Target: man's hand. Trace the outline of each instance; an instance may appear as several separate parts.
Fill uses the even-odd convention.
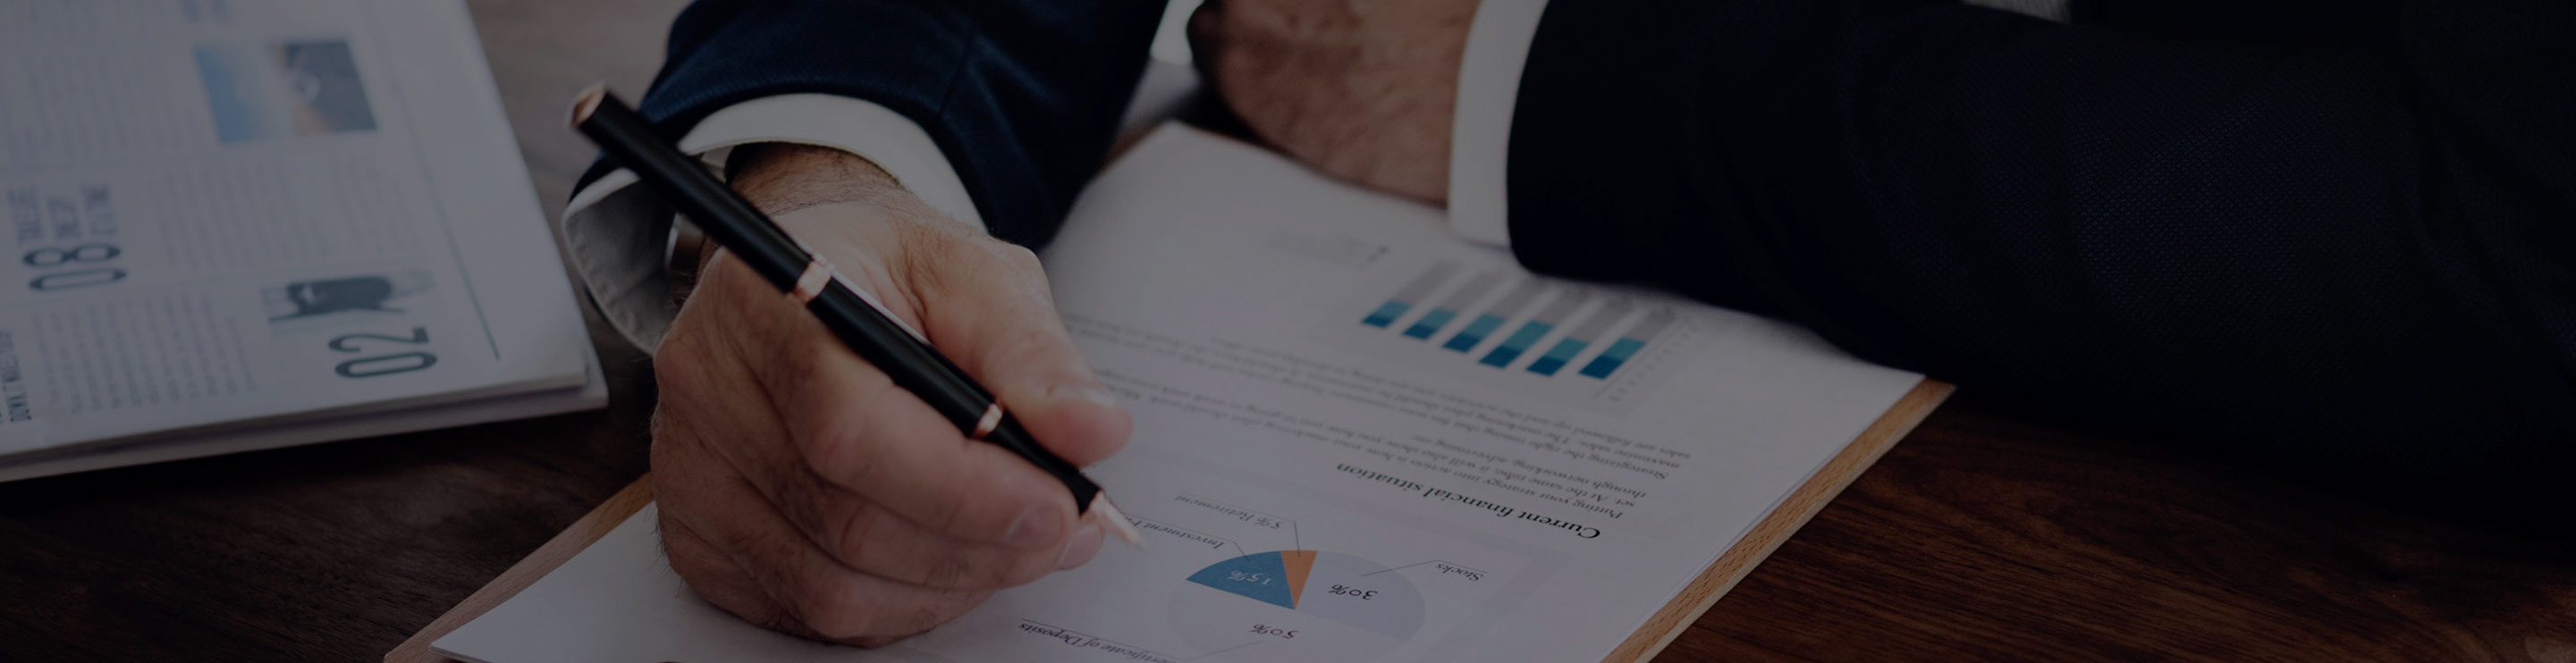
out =
[[[1191,19],[1190,34],[1199,67],[1227,102],[1261,138],[1329,176],[1436,204],[1445,202],[1458,78],[1466,40],[1479,0],[1208,0]]]
[[[927,630],[976,606],[993,592],[1088,562],[1102,544],[1104,532],[1078,520],[1068,489],[1034,466],[994,445],[970,441],[930,407],[849,352],[807,312],[731,257],[716,255],[654,358],[660,393],[651,458],[665,546],[674,569],[705,599],[756,624],[812,638],[872,647]],[[1069,343],[1034,255],[943,218],[866,161],[834,150],[756,145],[739,151],[735,186],[852,280],[872,292],[990,390],[1051,450],[1077,465],[1099,461],[1123,446],[1131,424]]]

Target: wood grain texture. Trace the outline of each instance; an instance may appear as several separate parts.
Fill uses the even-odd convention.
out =
[[[430,649],[434,642],[517,595],[613,531],[654,499],[649,475],[630,484],[415,634],[385,656],[385,663],[434,663],[451,659],[437,655]]]
[[[2563,520],[2502,530],[2443,524],[2307,489],[2170,449],[2167,439],[2132,439],[2028,422],[2048,413],[1979,399],[1971,388],[1899,444],[1660,654],[1663,661],[2155,660],[2576,662],[2576,554]],[[592,321],[614,392],[608,411],[0,485],[0,661],[375,661],[644,473],[650,367]],[[558,208],[591,152],[558,124],[563,102],[580,87],[601,78],[639,92],[658,60],[662,30],[683,0],[474,0],[471,4],[544,202]]]
[[[1952,385],[1926,380],[1905,394],[1882,415],[1753,526],[1738,541],[1685,586],[1675,599],[1602,660],[1608,663],[1648,660],[1690,631],[1685,626],[1702,617],[1751,571],[1807,523],[1859,476],[1930,415],[1956,391]]]
[[[2576,661],[2576,544],[2560,520],[2484,529],[2419,518],[2172,450],[2170,445],[2080,434],[2018,421],[2012,404],[1978,401],[1970,390],[1885,457],[1666,652],[1667,660],[2288,661]]]

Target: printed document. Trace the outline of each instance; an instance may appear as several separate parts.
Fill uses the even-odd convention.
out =
[[[450,0],[0,0],[0,464],[82,453],[155,435],[203,436],[330,417],[473,402],[539,391],[580,400],[594,363],[582,321],[462,2]]]
[[[1000,593],[953,624],[875,651],[821,644],[760,630],[694,597],[663,561],[650,507],[511,600],[435,643],[439,652],[479,662],[788,661],[1118,662],[1589,661],[1604,657],[1923,378],[1852,359],[1795,327],[1649,292],[1534,277],[1501,251],[1464,245],[1448,235],[1438,211],[1334,184],[1272,153],[1193,129],[1165,126],[1116,164],[1087,191],[1046,261],[1061,308],[1082,351],[1135,416],[1135,437],[1123,452],[1090,471],[1148,538],[1143,551],[1109,545],[1090,565]]]

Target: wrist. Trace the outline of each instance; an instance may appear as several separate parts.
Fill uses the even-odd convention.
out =
[[[892,175],[865,158],[843,150],[792,143],[754,143],[734,147],[726,163],[728,184],[765,215],[778,220],[800,210],[829,205],[873,202],[905,191]],[[676,228],[668,266],[672,297],[682,301],[697,288],[706,267],[722,248],[685,224]]]
[[[903,193],[903,188],[892,175],[864,157],[839,149],[787,143],[757,143],[736,147],[727,164],[729,181],[735,189],[773,219],[804,208],[841,203],[864,203]]]
[[[805,209],[827,205],[876,201],[905,191],[892,175],[864,157],[838,149],[791,143],[755,143],[735,147],[727,162],[727,179],[731,186],[765,215],[777,219]],[[689,267],[683,293],[694,286],[695,278],[721,248],[711,241],[692,243],[686,263]]]

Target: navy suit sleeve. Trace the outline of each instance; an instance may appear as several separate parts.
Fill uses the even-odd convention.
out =
[[[885,106],[923,126],[950,159],[993,235],[1035,247],[1051,238],[1082,185],[1099,169],[1141,72],[1164,5],[1148,0],[699,0],[682,14],[672,29],[665,66],[638,109],[674,140],[714,112],[742,102],[781,94],[824,93],[859,98]],[[584,184],[605,171],[595,167]]]
[[[2072,20],[2082,24],[2114,27],[2141,33],[2196,40],[2275,45],[2292,44],[2362,46],[2384,41],[2399,30],[2403,0],[2074,0],[2068,4]]]
[[[2267,41],[2250,35],[2185,37],[2119,26],[2065,25],[1955,4],[1836,0],[1587,1],[1551,3],[1530,53],[1511,140],[1509,187],[1512,246],[1534,270],[1598,279],[1649,282],[1804,324],[1860,355],[2079,415],[2168,431],[2271,464],[2366,480],[2438,479],[2446,488],[2567,470],[2576,441],[2576,122],[2576,3],[2412,3],[2371,38],[2344,29]]]

